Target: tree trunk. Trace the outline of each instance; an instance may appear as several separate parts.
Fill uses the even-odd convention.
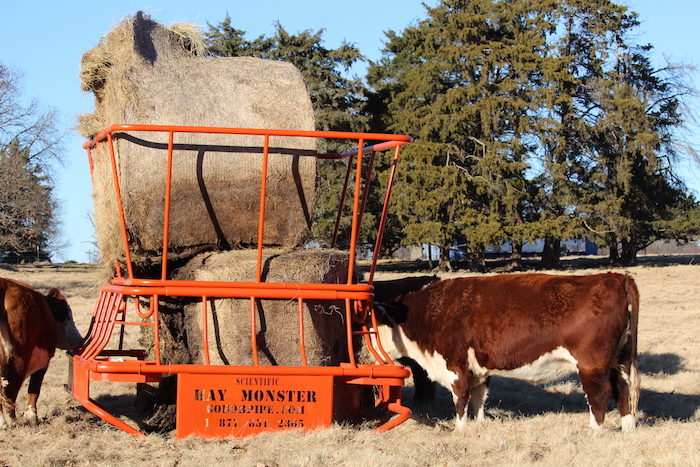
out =
[[[550,237],[545,237],[545,241],[542,254],[541,261],[541,265],[545,268],[551,269],[560,267],[560,256],[561,240]]]
[[[470,271],[477,272],[486,272],[485,261],[485,248],[482,246],[469,246],[467,251],[469,266]]]
[[[609,250],[609,265],[620,265],[620,259],[618,247],[618,241],[616,235],[611,235],[608,239],[607,243]]]
[[[432,270],[433,268],[432,248],[432,246],[429,242],[427,245],[427,254],[429,266],[429,269]]]
[[[508,270],[522,270],[522,255],[523,241],[512,241],[512,249],[511,254],[509,260]]]
[[[453,269],[450,259],[449,254],[450,251],[449,246],[442,245],[440,250],[440,254],[439,263],[437,267],[438,271],[447,271],[451,272]]]
[[[621,242],[622,249],[620,261],[623,266],[631,266],[637,264],[637,249],[632,239],[623,238]]]

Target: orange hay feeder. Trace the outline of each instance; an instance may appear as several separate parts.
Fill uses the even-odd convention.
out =
[[[196,436],[205,438],[242,437],[266,431],[293,429],[307,430],[330,425],[333,420],[334,391],[341,385],[373,387],[377,405],[396,413],[395,417],[377,427],[378,431],[388,430],[410,417],[409,409],[401,405],[401,388],[409,371],[391,361],[375,332],[376,321],[372,304],[374,275],[386,220],[388,206],[401,146],[412,141],[409,136],[388,134],[274,130],[122,124],[110,126],[84,145],[93,171],[93,152],[100,144],[107,147],[124,250],[123,263],[116,266],[116,277],[101,287],[86,340],[71,356],[68,392],[93,414],[134,436],[143,436],[141,431],[118,418],[89,396],[92,381],[147,383],[161,381],[164,375],[177,375],[176,437]],[[169,230],[173,150],[177,136],[182,133],[248,135],[258,135],[261,142],[261,170],[256,272],[254,282],[201,281],[168,279]],[[357,149],[347,153],[303,155],[348,163],[331,246],[336,247],[341,216],[348,193],[350,177],[354,170],[347,284],[266,282],[262,280],[268,159],[276,154],[270,154],[270,139],[278,136],[308,138],[340,139],[355,142]],[[134,272],[114,146],[114,137],[139,131],[167,136],[165,185],[161,277],[157,279],[138,278]],[[161,360],[159,321],[159,300],[165,297],[195,297],[201,299],[202,334],[201,342],[204,364],[163,364]],[[250,301],[250,342],[253,365],[212,365],[209,358],[208,301],[213,298],[232,298]],[[256,336],[256,302],[263,298],[298,302],[298,314],[289,318],[298,320],[299,366],[273,366],[259,364]],[[336,366],[308,366],[304,341],[304,305],[307,300],[337,300],[343,303],[348,360]],[[367,283],[355,283],[355,262],[362,218],[367,202],[377,153],[393,150]],[[153,349],[124,349],[123,339],[126,326],[147,326],[153,330]],[[371,365],[357,362],[353,336],[360,336],[375,360]],[[149,303],[148,308],[141,308],[140,302]],[[118,343],[107,349],[110,340]]]

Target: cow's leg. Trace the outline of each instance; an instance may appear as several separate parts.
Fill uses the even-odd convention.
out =
[[[636,381],[638,387],[638,380],[636,364],[628,363],[620,364],[618,368],[615,368],[611,371],[610,380],[617,407],[621,417],[621,425],[622,431],[629,431],[634,429],[636,425],[636,421],[635,417],[637,396],[633,398],[633,393],[636,389],[638,395],[639,388],[634,386]]]
[[[611,388],[610,379],[608,373],[597,370],[587,370],[579,369],[579,375],[588,403],[590,411],[590,416],[589,423],[592,428],[596,429],[603,423],[608,400],[611,394]]]
[[[10,426],[14,423],[16,417],[15,410],[15,402],[23,380],[13,369],[9,369],[2,379],[3,392],[2,403],[3,407],[4,423],[3,427]]]
[[[471,375],[465,374],[460,374],[459,378],[452,384],[453,399],[455,406],[456,413],[455,426],[456,430],[460,431],[466,428],[468,416],[467,405],[468,405],[471,389]]]
[[[40,392],[42,383],[47,370],[47,368],[38,370],[30,376],[28,387],[28,396],[27,407],[24,413],[24,418],[34,425],[38,423],[37,409],[36,405]]]
[[[480,384],[473,386],[470,391],[470,402],[475,415],[476,420],[482,421],[485,420],[485,416],[484,407],[488,392],[488,381],[485,381]]]

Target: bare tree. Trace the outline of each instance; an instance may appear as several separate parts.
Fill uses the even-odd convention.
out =
[[[56,216],[57,204],[54,197],[51,173],[52,163],[61,163],[62,134],[57,128],[56,111],[43,111],[35,101],[24,104],[19,85],[21,77],[0,63],[0,260],[48,260],[52,247],[52,241],[58,233],[58,225]]]

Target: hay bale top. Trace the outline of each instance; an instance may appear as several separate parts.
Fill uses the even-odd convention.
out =
[[[291,63],[250,57],[206,57],[206,47],[201,33],[195,26],[181,23],[166,27],[139,11],[135,16],[127,16],[82,57],[80,77],[82,90],[93,92],[95,96],[95,113],[80,115],[77,129],[81,135],[90,138],[107,126],[117,123],[300,129],[314,129],[313,113],[301,73]],[[231,110],[229,95],[239,99],[240,109]],[[283,109],[298,108],[298,113],[291,114]],[[176,92],[168,92],[168,82],[176,88]],[[248,95],[244,98],[239,97],[243,89]],[[215,93],[201,87],[217,89]],[[198,79],[206,74],[206,81]],[[197,99],[196,104],[186,99]],[[221,110],[222,104],[230,108]]]
[[[262,280],[266,282],[289,283],[342,283],[347,282],[348,252],[330,249],[302,249],[290,251],[282,249],[267,248],[263,250]],[[203,253],[190,260],[187,265],[174,272],[173,279],[220,281],[255,282],[257,250],[231,250],[233,251]]]

